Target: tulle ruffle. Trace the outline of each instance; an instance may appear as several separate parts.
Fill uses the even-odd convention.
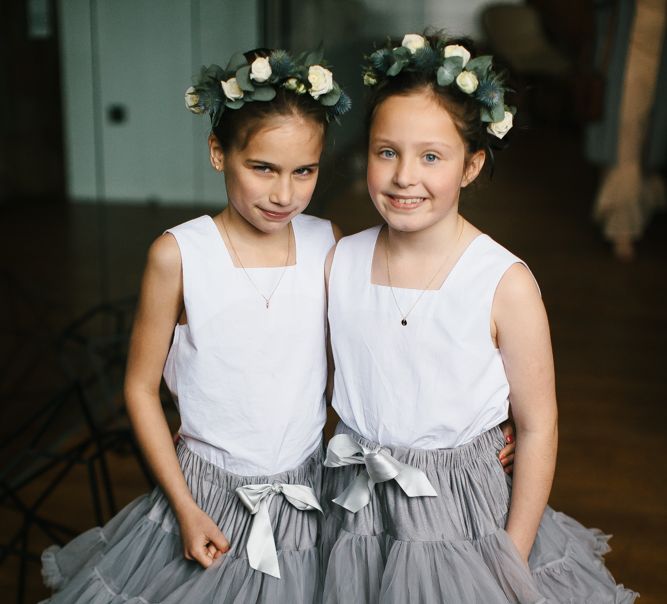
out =
[[[493,429],[468,444],[452,450],[389,449],[394,458],[423,470],[438,493],[438,498],[426,497],[408,498],[393,481],[377,485],[370,504],[354,515],[331,502],[353,479],[360,467],[325,468],[322,501],[325,506],[325,522],[322,535],[322,555],[325,603],[359,602],[388,604],[410,602],[426,604],[432,602],[549,604],[632,603],[638,594],[616,583],[604,564],[603,556],[609,549],[606,536],[596,529],[587,529],[569,517],[547,507],[527,567],[504,529],[512,487],[496,457],[504,441],[500,429]],[[342,425],[336,431],[348,433],[367,447],[377,446]]]
[[[233,491],[238,486],[253,483],[276,482],[310,485],[319,496],[321,476],[321,454],[319,450],[297,469],[272,476],[244,477],[225,472],[196,455],[181,443],[178,450],[179,461],[196,502],[219,526],[230,542],[232,549],[207,569],[184,558],[178,525],[165,497],[159,489],[130,503],[103,528],[94,528],[79,536],[62,548],[53,545],[42,554],[44,582],[56,591],[46,602],[103,604],[204,603],[290,602],[308,604],[318,600],[321,589],[319,551],[317,545],[319,512],[297,510],[281,497],[274,498],[269,507],[281,574],[281,580],[257,571],[249,567],[245,548],[252,518]]]

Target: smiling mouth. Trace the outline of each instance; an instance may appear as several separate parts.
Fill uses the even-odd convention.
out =
[[[266,216],[270,218],[281,220],[286,218],[290,216],[291,212],[278,212],[270,211],[265,209],[261,209],[262,213]]]
[[[390,195],[387,195],[392,205],[403,209],[407,209],[415,207],[421,204],[425,199],[424,197],[398,197]]]

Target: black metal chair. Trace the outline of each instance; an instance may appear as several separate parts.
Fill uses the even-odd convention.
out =
[[[65,386],[41,404],[32,403],[28,415],[0,444],[0,506],[12,510],[20,519],[5,542],[0,544],[0,563],[12,554],[20,558],[17,601],[21,604],[25,597],[27,563],[39,561],[41,555],[30,548],[33,530],[40,530],[51,542],[62,545],[77,533],[64,523],[49,519],[45,510],[47,501],[56,489],[65,485],[69,475],[76,466],[86,467],[92,506],[97,523],[102,526],[117,510],[109,471],[108,454],[112,451],[121,451],[134,455],[151,488],[153,481],[137,446],[124,410],[122,388],[129,336],[134,309],[134,299],[128,299],[115,303],[96,306],[74,321],[55,339],[54,348],[64,375]],[[3,395],[5,405],[12,405],[12,400]]]

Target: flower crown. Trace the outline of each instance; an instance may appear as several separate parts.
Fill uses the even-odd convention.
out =
[[[241,52],[233,55],[224,69],[215,64],[202,68],[193,85],[185,91],[185,104],[190,111],[196,114],[208,113],[211,118],[212,126],[216,127],[226,109],[240,109],[245,103],[257,101],[271,101],[276,95],[278,88],[283,88],[299,95],[307,93],[325,107],[327,120],[335,119],[351,109],[351,101],[349,97],[333,79],[333,74],[322,61],[323,55],[321,48],[310,52],[304,52],[293,58],[285,50],[273,50],[268,57],[257,56],[250,64]]]
[[[363,69],[363,81],[366,86],[375,86],[383,79],[396,76],[403,71],[421,72],[432,75],[439,86],[443,87],[455,84],[457,88],[477,101],[480,107],[480,120],[487,124],[487,132],[500,139],[511,129],[516,108],[504,104],[504,95],[508,90],[504,85],[502,76],[492,70],[492,56],[488,55],[479,56],[471,59],[471,53],[465,47],[458,44],[447,44],[445,40],[438,38],[434,49],[423,35],[406,33],[399,48],[383,48],[375,51],[367,57],[368,63]]]

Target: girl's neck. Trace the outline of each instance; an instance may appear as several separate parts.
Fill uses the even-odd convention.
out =
[[[293,265],[296,263],[296,244],[294,238],[291,234],[291,222],[285,223],[285,227],[270,233],[263,232],[252,225],[230,205],[225,210],[216,216],[214,221],[218,223],[218,228],[235,265],[247,268]]]
[[[404,255],[414,255],[427,256],[440,255],[449,250],[460,238],[461,230],[464,226],[465,221],[458,211],[454,211],[442,220],[426,228],[416,231],[403,231],[397,230],[388,225],[387,238],[393,255],[397,256]]]

